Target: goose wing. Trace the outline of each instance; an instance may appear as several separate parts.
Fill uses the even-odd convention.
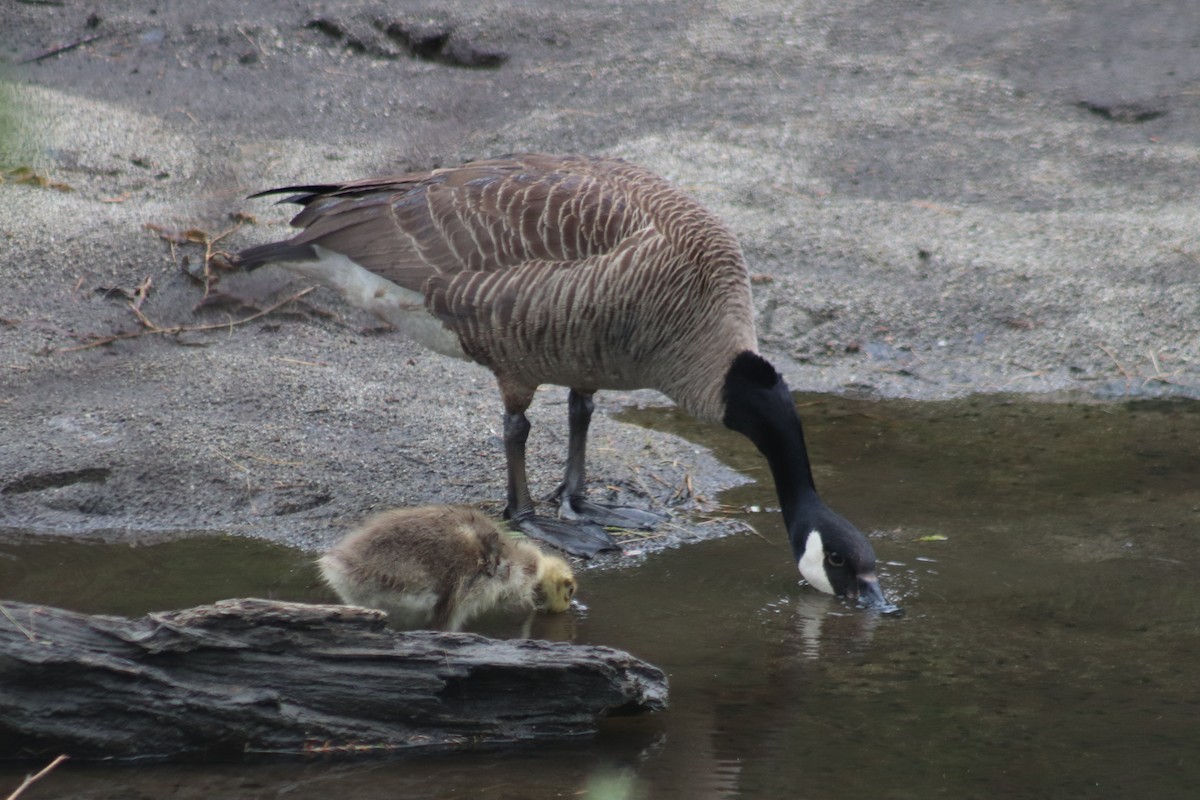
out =
[[[338,184],[285,187],[260,194],[289,193],[283,201],[305,206],[291,222],[302,231],[286,242],[252,249],[243,255],[243,261],[272,261],[307,252],[316,246],[342,254],[368,270],[412,291],[424,291],[429,278],[467,272],[497,272],[535,262],[566,267],[615,250],[627,237],[653,226],[653,220],[633,199],[640,186],[665,184],[652,174],[617,159],[525,155],[470,163],[463,166],[416,174]]]

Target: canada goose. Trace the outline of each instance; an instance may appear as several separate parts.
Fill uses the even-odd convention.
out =
[[[697,418],[721,423],[748,436],[765,456],[774,476],[793,553],[803,577],[820,590],[883,606],[873,549],[864,535],[820,500],[814,486],[800,421],[785,381],[758,353],[747,268],[736,238],[716,216],[654,174],[617,158],[525,154],[395,177],[272,189],[254,196],[291,192],[283,201],[304,206],[291,223],[301,231],[290,239],[243,250],[234,261],[247,270],[273,262],[322,282],[434,350],[475,361],[495,373],[505,407],[504,436],[508,473],[506,518],[526,534],[583,556],[614,545],[597,523],[634,526],[655,520],[626,509],[608,509],[585,500],[584,460],[593,393],[599,389],[656,388]],[[565,478],[551,497],[559,503],[559,520],[536,516],[526,477],[525,446],[530,425],[524,413],[543,382],[569,387],[569,439]]]
[[[502,533],[488,517],[474,508],[453,506],[428,506],[386,511],[372,517],[338,543],[318,561],[324,579],[346,603],[385,610],[395,625],[402,628],[433,628],[457,631],[478,615],[493,610],[542,610],[560,613],[568,608],[577,586],[571,568],[563,559],[543,553],[533,544]]]

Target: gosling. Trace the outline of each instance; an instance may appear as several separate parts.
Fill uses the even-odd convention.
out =
[[[472,507],[430,506],[385,511],[368,519],[317,561],[324,579],[346,604],[385,610],[393,626],[404,629],[427,628],[456,631],[481,614],[495,610],[565,612],[577,589],[571,567],[560,557],[545,554],[536,546],[501,532],[490,518]]]

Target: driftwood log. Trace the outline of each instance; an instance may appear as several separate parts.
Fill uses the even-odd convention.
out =
[[[525,640],[495,640],[472,634],[392,631],[381,612],[357,608],[241,599],[136,618],[86,615],[55,608],[11,602],[0,603],[0,758],[31,758],[64,753],[74,758],[169,757],[187,755],[354,753],[461,748],[593,733],[601,716],[646,712],[666,707],[666,679],[661,670],[613,648]]]

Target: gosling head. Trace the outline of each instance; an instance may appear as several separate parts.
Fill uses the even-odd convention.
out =
[[[823,592],[858,601],[860,605],[887,613],[896,613],[901,609],[887,601],[882,592],[876,574],[876,556],[868,539],[850,522],[826,507],[821,506],[820,511],[792,532],[791,541],[801,575],[813,587]]]
[[[557,556],[543,555],[538,564],[536,594],[535,604],[538,609],[556,613],[564,612],[568,609],[575,594],[577,585],[571,568],[567,562]]]

